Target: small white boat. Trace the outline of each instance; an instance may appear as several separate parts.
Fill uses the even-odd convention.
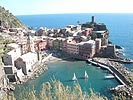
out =
[[[88,75],[86,71],[85,72],[84,78],[86,78],[87,80],[88,76]]]
[[[113,78],[115,77],[111,74],[108,75],[104,77],[107,79]]]
[[[90,66],[91,64],[92,63],[87,64]]]
[[[74,81],[78,80],[77,79],[76,74],[75,76],[75,72],[74,75],[72,79]]]

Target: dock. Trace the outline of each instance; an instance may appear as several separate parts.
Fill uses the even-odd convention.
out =
[[[103,68],[109,71],[110,73],[111,71],[111,74],[115,76],[118,81],[123,85],[129,85],[129,81],[128,83],[127,81],[122,74],[122,73],[117,70],[114,66],[110,66],[102,63],[100,62],[95,61],[88,59],[90,60],[86,60],[93,65]]]
[[[133,60],[129,59],[109,59],[109,61],[111,61],[123,63],[127,63],[128,64],[133,63]]]

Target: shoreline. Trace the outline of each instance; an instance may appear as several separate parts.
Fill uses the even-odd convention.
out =
[[[44,62],[40,62],[39,68],[38,66],[37,69],[32,72],[32,74],[31,74],[23,80],[25,81],[21,83],[12,84],[15,85],[17,85],[22,84],[26,82],[37,78],[41,75],[46,71],[48,70],[48,68],[47,64],[54,63],[59,61],[63,62],[72,61],[78,61],[74,59],[69,58],[71,57],[67,58],[66,56],[66,58],[62,57],[54,56],[53,55],[48,58],[50,59],[48,59]],[[123,65],[117,62],[109,61],[110,60],[106,61],[107,60],[103,61],[105,60],[101,61],[102,62],[105,64],[109,64],[110,62],[114,62],[112,64],[114,65],[121,66]],[[99,61],[103,58],[99,58],[98,61]]]
[[[33,71],[28,75],[24,77],[22,82],[16,82],[12,84],[15,85],[22,84],[30,80],[36,79],[38,77],[46,71],[48,70],[48,66],[47,65],[51,63],[54,63],[59,61],[63,62],[67,62],[69,60],[70,61],[74,61],[69,59],[70,58],[64,58],[56,57],[52,55],[52,57],[50,54],[48,60],[46,56],[45,60],[46,58],[47,60],[43,62],[38,62],[33,66],[35,66]]]

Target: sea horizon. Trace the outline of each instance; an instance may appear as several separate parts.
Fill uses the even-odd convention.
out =
[[[84,23],[89,22],[91,21],[91,17],[94,16],[95,18],[95,22],[100,23],[104,23],[108,29],[110,34],[109,40],[114,44],[116,44],[124,48],[125,48],[122,52],[125,56],[125,57],[133,59],[133,56],[130,55],[133,55],[132,51],[131,51],[133,46],[132,42],[133,34],[132,35],[133,31],[132,29],[133,25],[133,13],[119,13],[121,14],[113,13],[114,14],[110,13],[109,14],[103,13],[98,13],[94,14],[85,13],[81,14],[75,13],[77,14],[50,14],[32,15],[23,15],[17,16],[18,19],[22,21],[25,25],[29,27],[33,27],[35,29],[39,29],[40,27],[53,28],[64,28],[68,25],[77,25],[77,21],[81,22],[79,23]]]
[[[108,12],[104,13],[99,12],[95,13],[46,13],[34,14],[24,14],[20,15],[22,14],[16,15],[15,14],[16,18],[18,16],[23,16],[36,15],[60,15],[64,14],[62,15],[67,14],[133,14],[133,13],[120,13],[122,12],[118,13],[106,13]]]

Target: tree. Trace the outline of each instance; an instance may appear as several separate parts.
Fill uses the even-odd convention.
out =
[[[90,90],[91,94],[90,95],[86,94],[88,93],[82,92],[82,90],[79,84],[77,83],[76,82],[72,88],[71,88],[68,86],[64,86],[61,82],[56,80],[52,80],[52,82],[46,82],[42,85],[42,89],[39,94],[40,95],[36,94],[36,93],[34,89],[27,94],[24,93],[23,95],[22,92],[19,94],[22,95],[18,97],[23,97],[18,99],[20,100],[104,100],[106,99],[100,96],[95,94],[91,88]],[[26,97],[21,96],[24,95]]]

